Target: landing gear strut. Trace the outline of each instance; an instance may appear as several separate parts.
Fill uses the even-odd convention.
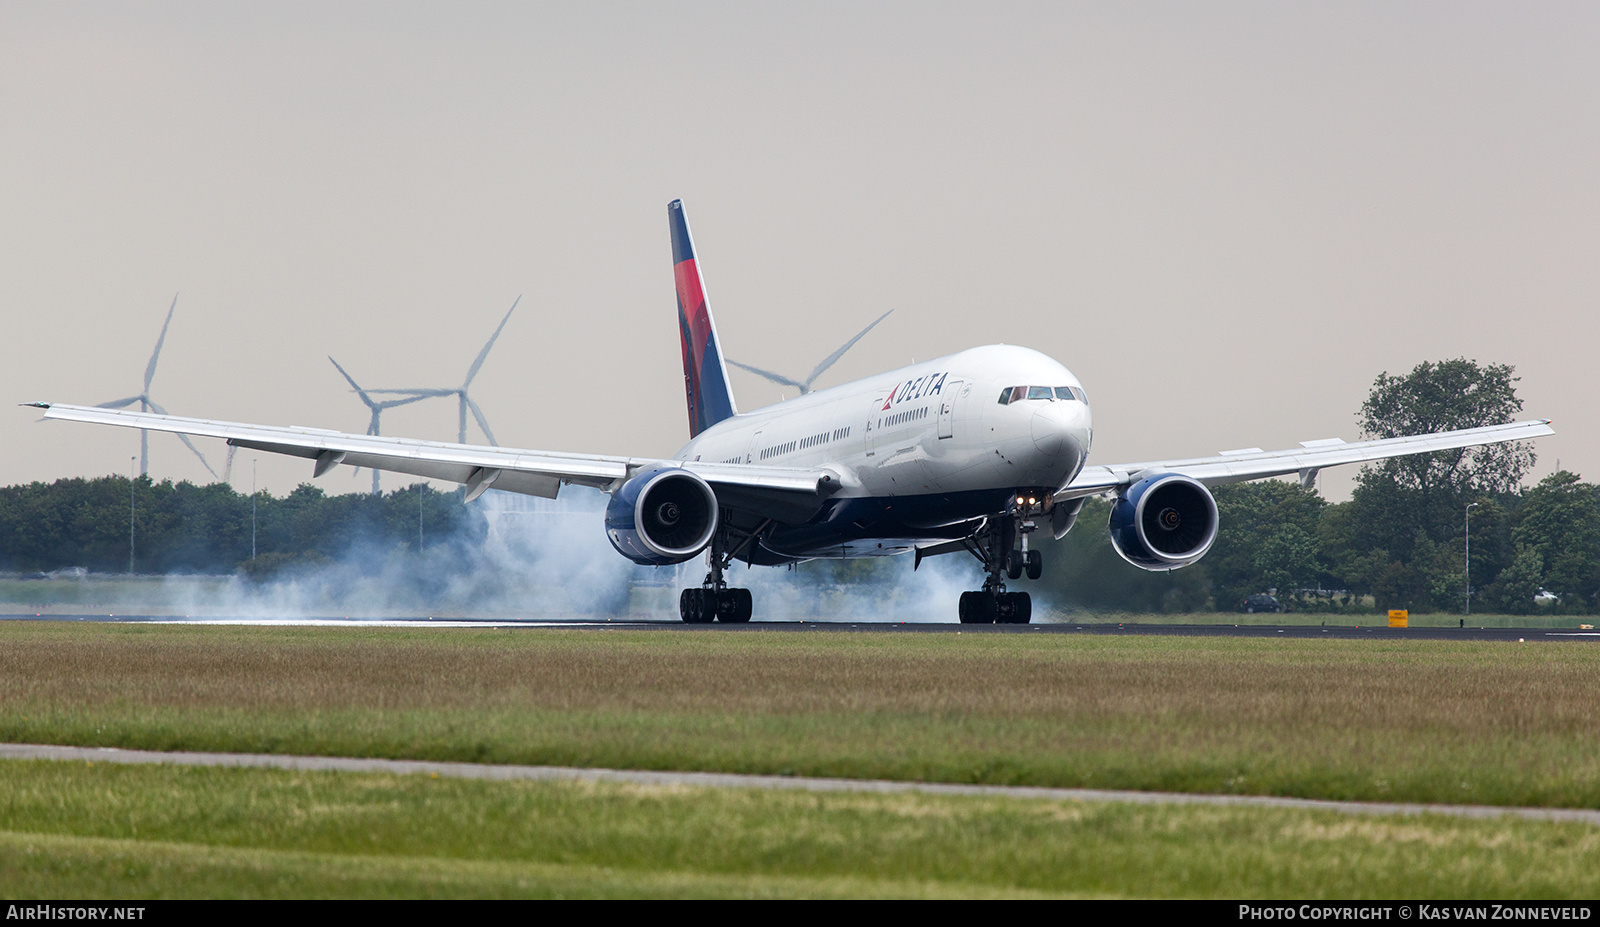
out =
[[[728,587],[724,578],[724,572],[736,554],[754,539],[755,533],[734,551],[727,551],[726,533],[719,530],[713,540],[708,560],[710,567],[701,587],[684,589],[680,595],[680,617],[684,622],[700,624],[715,621],[726,623],[745,623],[751,620],[753,612],[753,599],[749,589]]]
[[[1035,579],[1039,573],[1038,552],[1012,549],[1019,528],[1017,515],[1008,514],[995,519],[987,535],[969,549],[979,558],[988,574],[981,591],[962,592],[958,608],[960,623],[979,624],[1028,624],[1031,620],[1031,598],[1027,592],[1007,592],[1002,572],[1015,579],[1025,570]],[[1024,523],[1023,532],[1032,528],[1031,523]]]

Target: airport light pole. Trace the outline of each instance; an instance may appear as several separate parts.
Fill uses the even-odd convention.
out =
[[[1465,552],[1465,558],[1464,571],[1466,583],[1465,600],[1465,615],[1470,616],[1471,585],[1470,580],[1470,509],[1480,504],[1473,502],[1466,504],[1464,518],[1465,526],[1464,530]]]
[[[252,526],[251,537],[252,547],[251,560],[256,560],[256,532],[257,490],[256,469],[257,461],[253,457],[252,462]]]
[[[137,470],[133,469],[130,474],[130,531],[129,554],[129,566],[128,571],[130,575],[134,573],[135,567],[135,513],[134,494],[137,475]],[[138,457],[131,457],[133,464],[136,468]]]

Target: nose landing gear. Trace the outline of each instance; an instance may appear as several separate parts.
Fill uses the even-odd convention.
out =
[[[958,619],[965,624],[1026,624],[1031,622],[1031,598],[1027,592],[1008,592],[1002,574],[1017,580],[1025,570],[1032,579],[1040,573],[1038,552],[1013,548],[1019,532],[1018,516],[1009,514],[994,520],[985,538],[969,549],[979,558],[988,574],[981,590],[962,593],[958,607]],[[1033,524],[1025,523],[1021,526],[1024,540]]]

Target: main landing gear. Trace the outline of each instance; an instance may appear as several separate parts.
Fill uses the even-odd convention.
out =
[[[1032,505],[1019,495],[1017,509],[992,521],[989,530],[967,548],[980,560],[988,574],[981,590],[961,593],[958,609],[959,622],[969,624],[1026,624],[1031,622],[1031,598],[1027,592],[1007,592],[1004,576],[1016,580],[1025,573],[1031,581],[1042,576],[1042,557],[1040,551],[1028,549],[1027,537],[1035,528],[1035,523],[1027,519]]]
[[[680,617],[684,622],[700,624],[718,621],[725,623],[747,623],[753,615],[753,600],[749,589],[728,587],[724,578],[724,572],[738,551],[728,552],[724,534],[720,530],[713,541],[708,559],[710,567],[701,587],[684,589],[680,595]],[[747,545],[756,536],[752,534],[739,549]]]
[[[702,588],[688,588],[683,590],[680,596],[680,616],[685,623],[710,623],[715,620],[727,623],[744,623],[749,621],[753,613],[753,601],[750,589],[706,586]]]

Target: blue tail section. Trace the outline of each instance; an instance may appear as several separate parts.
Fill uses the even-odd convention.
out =
[[[683,362],[691,438],[715,424],[737,413],[717,335],[681,201],[675,200],[668,205]]]

